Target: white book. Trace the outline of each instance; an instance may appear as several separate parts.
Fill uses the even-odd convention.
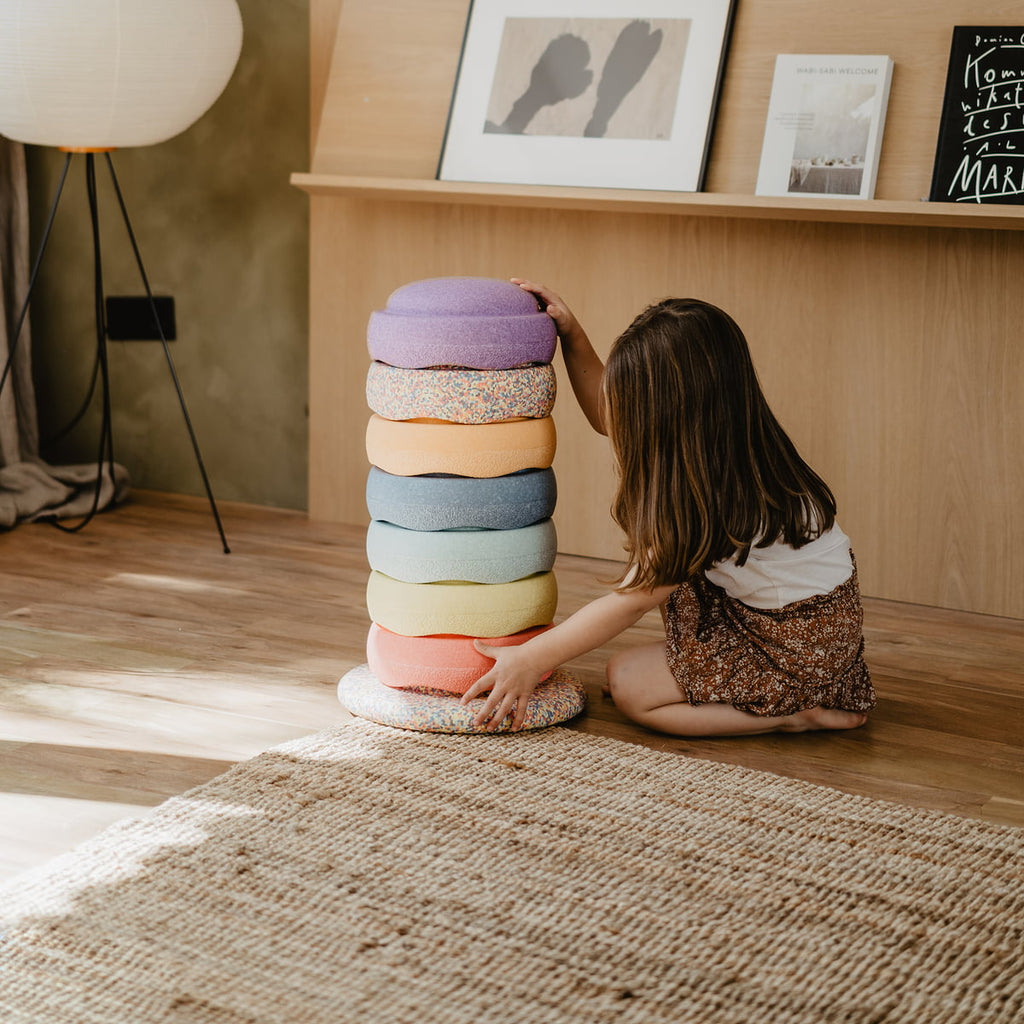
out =
[[[757,195],[871,199],[874,193],[893,66],[893,61],[886,55],[777,55],[756,188]]]

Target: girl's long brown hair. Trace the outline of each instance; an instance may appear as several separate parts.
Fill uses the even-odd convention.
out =
[[[798,548],[834,525],[836,502],[827,484],[805,463],[771,411],[762,393],[743,334],[732,318],[712,304],[693,299],[669,299],[645,309],[614,343],[604,373],[607,427],[620,476],[611,514],[626,535],[627,568],[622,577],[629,590],[681,583],[721,560],[734,556],[743,565],[753,545],[766,546],[779,540]]]

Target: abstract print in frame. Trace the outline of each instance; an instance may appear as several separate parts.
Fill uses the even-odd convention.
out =
[[[702,188],[736,0],[472,0],[438,174],[440,180],[688,191]]]

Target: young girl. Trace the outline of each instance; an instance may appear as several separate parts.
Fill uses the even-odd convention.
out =
[[[495,648],[476,640],[477,649],[496,663],[463,697],[463,703],[488,693],[474,724],[494,729],[510,714],[513,728],[522,727],[528,697],[545,673],[611,640],[656,606],[662,608],[666,640],[615,655],[607,667],[609,693],[621,712],[640,724],[668,734],[703,736],[852,728],[863,724],[876,699],[863,657],[862,608],[849,540],[835,523],[835,499],[825,482],[802,460],[770,410],[761,391],[744,336],[733,320],[717,307],[694,299],[668,299],[644,310],[614,343],[605,368],[576,318],[552,290],[524,279],[511,280],[538,297],[556,324],[570,381],[583,411],[596,430],[609,436],[619,476],[611,514],[626,535],[627,566],[615,589],[521,646]]]

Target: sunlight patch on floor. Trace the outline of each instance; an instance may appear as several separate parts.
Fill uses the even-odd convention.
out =
[[[190,594],[218,594],[228,596],[243,596],[249,594],[249,590],[225,586],[198,579],[175,575],[128,573],[122,572],[109,577],[106,582],[124,584],[144,589],[171,591]]]
[[[36,794],[0,793],[0,840],[6,856],[0,861],[0,883],[9,878],[69,850],[115,822],[127,818],[146,818],[156,809],[129,803],[107,802],[58,796],[43,796]]]
[[[0,833],[8,849],[19,833],[4,834],[19,820],[23,829],[47,835],[48,856],[40,863],[37,842],[32,864],[20,864],[13,860],[0,864],[0,881],[20,874],[23,888],[4,898],[0,907],[0,925],[13,923],[23,915],[62,914],[72,911],[77,890],[74,885],[34,887],[30,882],[34,867],[44,871],[47,861],[77,847],[76,863],[92,865],[83,875],[88,875],[88,887],[116,884],[130,878],[144,868],[146,861],[165,847],[196,847],[205,841],[223,819],[262,815],[262,811],[246,806],[190,798],[187,812],[169,821],[157,820],[134,832],[134,842],[115,859],[107,851],[89,848],[88,841],[117,823],[150,819],[157,808],[145,809],[113,803],[101,804],[91,800],[85,808],[82,801],[60,797],[51,798],[0,793],[0,822],[5,823]]]

